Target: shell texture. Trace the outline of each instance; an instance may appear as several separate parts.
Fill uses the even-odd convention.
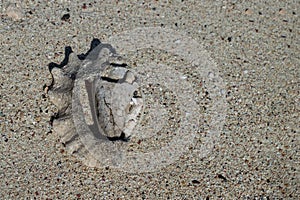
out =
[[[133,72],[129,70],[123,59],[117,54],[115,49],[111,45],[101,43],[98,39],[94,39],[91,44],[90,50],[85,54],[76,55],[69,46],[65,48],[65,58],[60,64],[52,63],[49,64],[49,70],[52,76],[52,82],[48,89],[48,94],[51,101],[59,110],[52,118],[53,130],[58,135],[69,153],[75,155],[87,165],[94,167],[115,166],[122,163],[122,149],[130,139],[130,135],[141,115],[143,108],[143,100],[137,77]]]

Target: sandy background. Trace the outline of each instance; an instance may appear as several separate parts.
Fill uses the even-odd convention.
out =
[[[0,59],[0,122],[1,130],[0,199],[19,199],[24,197],[42,199],[186,199],[299,199],[299,181],[299,49],[299,1],[226,1],[202,1],[194,2],[190,1],[141,1],[130,3],[105,1],[100,3],[89,1],[83,3],[67,1],[52,1],[41,3],[37,1],[23,1],[19,10],[23,12],[23,16],[14,11],[8,13],[5,9],[7,5],[6,1],[1,1],[0,6],[2,12],[0,27],[1,54]],[[51,133],[49,119],[55,109],[43,94],[43,85],[51,83],[47,67],[49,62],[60,62],[63,58],[64,46],[71,46],[76,52],[86,52],[93,37],[105,41],[110,35],[134,28],[158,26],[184,31],[204,46],[216,63],[224,80],[227,84],[227,100],[229,109],[224,127],[218,143],[208,157],[201,159],[192,159],[187,155],[182,157],[175,163],[156,172],[137,174],[131,174],[111,169],[95,169],[86,167],[75,158],[65,153],[57,137]],[[68,12],[71,18],[65,20],[60,19]],[[23,18],[17,21],[18,15]]]

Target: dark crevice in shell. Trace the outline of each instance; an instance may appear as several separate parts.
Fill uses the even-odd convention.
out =
[[[114,79],[107,77],[101,77],[101,79],[107,81],[107,82],[116,83],[120,83],[120,80],[118,79]]]
[[[114,63],[110,63],[111,66],[118,67],[126,67],[129,66],[125,63],[120,64]]]
[[[49,69],[50,73],[51,72],[53,68],[61,68],[65,66],[69,61],[69,57],[72,52],[73,54],[73,51],[71,47],[70,46],[66,46],[68,47],[65,47],[65,57],[63,61],[59,64],[52,62],[48,65]]]
[[[106,137],[111,141],[121,141],[128,142],[129,141],[131,136],[127,136],[127,138],[124,132],[122,132],[120,136],[110,137]]]
[[[90,48],[87,52],[88,53],[77,55],[80,60],[85,60],[86,57],[90,54],[92,50],[98,46],[100,43],[101,45],[101,41],[99,39],[95,38],[94,38],[91,43]]]

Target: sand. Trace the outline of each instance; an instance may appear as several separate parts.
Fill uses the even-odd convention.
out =
[[[299,2],[295,1],[222,1],[158,1],[120,2],[102,1],[98,4],[93,1],[77,2],[67,1],[31,1],[0,3],[1,18],[0,29],[1,54],[0,59],[0,120],[1,132],[0,199],[186,199],[298,199],[300,195],[299,188],[299,77]],[[223,124],[206,156],[202,156],[201,145],[206,142],[209,127],[206,120],[200,118],[206,117],[202,99],[195,97],[195,101],[199,103],[199,124],[196,139],[185,152],[169,164],[150,172],[128,172],[110,167],[103,168],[92,168],[84,165],[77,157],[67,154],[57,135],[53,133],[49,120],[56,110],[44,93],[43,86],[51,83],[48,68],[49,62],[61,62],[64,57],[64,46],[71,46],[75,52],[86,53],[93,38],[98,38],[104,42],[116,34],[145,27],[158,27],[183,32],[202,46],[210,55],[218,70],[217,76],[224,84],[222,94],[226,102],[226,113],[220,113],[227,117],[217,124]],[[180,59],[176,60],[172,54],[156,52],[154,46],[147,58],[139,57],[136,62],[141,63],[150,61],[153,54],[160,62],[181,63]],[[197,74],[193,77],[193,71],[188,71],[187,79],[193,87],[194,92],[206,90]],[[162,145],[166,141],[159,138],[154,141],[154,146]]]

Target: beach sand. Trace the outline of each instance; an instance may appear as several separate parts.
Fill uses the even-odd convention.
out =
[[[1,16],[0,31],[1,52],[0,61],[0,120],[1,132],[0,199],[184,199],[298,199],[300,195],[299,188],[299,79],[300,75],[299,60],[299,2],[295,1],[221,1],[141,1],[129,3],[121,1],[102,1],[98,3],[88,1],[84,2],[64,1],[25,1],[15,4],[0,3]],[[193,151],[197,144],[193,145],[175,161],[168,165],[151,172],[131,173],[109,167],[105,168],[93,168],[86,166],[74,156],[67,154],[57,135],[53,134],[49,121],[56,109],[44,93],[43,87],[52,81],[47,67],[50,62],[60,63],[63,59],[65,46],[71,46],[75,52],[82,53],[87,51],[93,38],[98,38],[104,42],[111,36],[125,31],[144,27],[156,27],[172,29],[183,32],[203,46],[215,63],[225,84],[224,90],[227,108],[225,120],[219,135],[208,155],[201,157],[198,152]],[[201,85],[193,82],[195,91],[203,89]],[[159,145],[161,141],[157,140],[155,145]]]

